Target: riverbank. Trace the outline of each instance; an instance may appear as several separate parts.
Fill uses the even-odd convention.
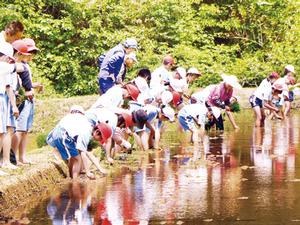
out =
[[[30,209],[30,205],[32,202],[32,208],[44,196],[48,196],[50,190],[54,187],[64,184],[70,180],[66,179],[67,175],[67,169],[64,163],[57,163],[53,158],[50,147],[46,146],[45,147],[29,152],[29,159],[37,164],[33,165],[30,165],[14,171],[5,171],[10,173],[10,175],[0,177],[0,221],[3,217],[8,218],[13,214],[15,216],[18,209],[24,209],[24,205]],[[70,105],[77,104],[81,105],[86,109],[99,97],[95,95],[93,96],[88,96],[76,97],[65,99],[60,99],[38,100],[36,104],[36,114],[33,132],[46,134],[69,109]],[[245,88],[240,93],[240,103],[242,108],[249,108],[248,99],[249,95],[254,91],[250,88]],[[135,156],[131,156],[130,160],[124,163],[132,166],[136,161]],[[294,107],[300,107],[299,99],[294,103]]]

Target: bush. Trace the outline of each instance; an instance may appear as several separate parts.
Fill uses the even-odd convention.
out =
[[[45,134],[41,133],[43,134],[38,134],[36,138],[36,143],[38,148],[42,148],[42,147],[47,145],[46,138],[47,140],[47,134]]]

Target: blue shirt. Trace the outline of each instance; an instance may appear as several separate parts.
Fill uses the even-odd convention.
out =
[[[109,77],[113,79],[113,81],[116,81],[122,67],[122,65],[124,62],[126,52],[122,44],[118,44],[118,45],[108,51],[101,65],[100,71],[98,77],[99,78],[107,78]]]

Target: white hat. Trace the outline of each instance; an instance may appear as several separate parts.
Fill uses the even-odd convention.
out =
[[[285,66],[285,69],[289,71],[290,72],[295,73],[295,70],[293,65],[289,65]]]
[[[170,82],[170,86],[175,90],[173,91],[179,92],[183,92],[183,90],[185,86],[185,84],[183,80],[175,79],[171,79]]]
[[[125,58],[127,59],[131,59],[136,62],[138,62],[136,56],[137,55],[133,52],[132,52],[128,54],[126,54]]]
[[[162,112],[164,116],[168,118],[171,122],[175,121],[175,112],[170,106],[166,106],[162,108]]]
[[[212,106],[211,108],[213,116],[217,119],[220,117],[221,113],[220,109],[218,107]]]
[[[182,79],[186,78],[186,69],[182,67],[178,67],[176,70],[179,75],[180,75]]]
[[[127,48],[132,48],[137,49],[138,45],[137,41],[135,40],[137,39],[131,38],[127,38],[124,43],[124,47]]]
[[[141,104],[145,104],[147,100],[147,104],[149,104],[154,101],[154,97],[149,93],[151,92],[142,92],[142,94],[141,92],[137,98],[137,102]]]
[[[171,92],[169,91],[166,91],[162,92],[161,96],[162,104],[165,105],[169,104],[173,99],[173,96]]]
[[[193,67],[191,67],[187,72],[187,74],[194,74],[201,75],[201,74],[198,70],[197,68]]]
[[[134,82],[138,88],[141,93],[148,91],[149,91],[149,87],[147,82],[144,78],[140,77],[136,77],[134,80]]]
[[[242,89],[242,87],[238,82],[238,80],[236,76],[232,75],[228,75],[222,74],[221,76],[224,82],[231,86],[232,87],[238,89]]]
[[[14,57],[13,56],[14,51],[12,45],[6,42],[1,42],[0,47],[0,52],[5,55],[10,57]]]
[[[77,111],[83,114],[85,113],[85,112],[82,106],[78,105],[74,105],[72,106],[71,106],[70,110],[71,114],[73,111]]]

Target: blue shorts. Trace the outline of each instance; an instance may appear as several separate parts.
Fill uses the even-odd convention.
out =
[[[7,107],[5,94],[0,94],[0,134],[6,133],[7,131],[6,124],[7,126]]]
[[[249,98],[249,102],[250,102],[252,108],[257,107],[255,106],[259,106],[261,109],[263,106],[263,102],[262,100],[258,98],[253,95],[252,94]]]
[[[46,140],[49,145],[57,149],[60,153],[61,157],[65,160],[72,158],[70,157],[75,157],[79,155],[79,152],[76,147],[76,143],[68,134],[63,128],[59,127],[55,127],[48,135]]]
[[[195,123],[192,117],[193,116],[187,116],[187,117],[179,115],[178,119],[179,121],[179,123],[184,130],[184,131],[191,130],[195,129]]]
[[[28,100],[25,100],[23,109],[22,110],[20,113],[20,114],[16,121],[16,131],[23,131],[27,132],[28,131],[32,128],[34,115],[34,103]]]
[[[11,127],[15,128],[16,126],[16,120],[14,115],[13,114],[13,110],[12,105],[9,99],[8,95],[5,96],[7,109],[6,117],[7,115],[6,120],[6,125],[7,127]]]
[[[293,91],[289,91],[288,93],[289,97],[288,95],[288,100],[289,102],[293,102],[294,100],[294,92]]]
[[[115,84],[112,78],[108,77],[106,78],[100,78],[98,79],[99,89],[101,93],[102,94],[106,93],[109,89],[115,85]]]

